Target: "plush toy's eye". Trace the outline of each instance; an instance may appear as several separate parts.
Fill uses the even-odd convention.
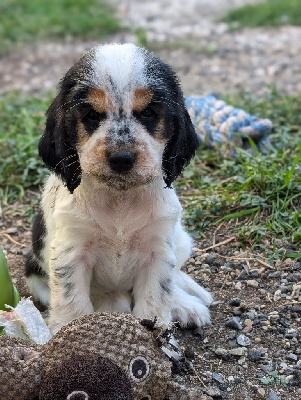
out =
[[[130,377],[136,382],[140,382],[146,379],[150,372],[150,364],[148,360],[143,356],[139,356],[135,357],[130,361],[129,365],[129,369]]]
[[[67,396],[67,400],[89,400],[89,398],[88,394],[84,391],[74,391]]]

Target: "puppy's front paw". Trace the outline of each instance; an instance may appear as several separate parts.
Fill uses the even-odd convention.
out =
[[[175,298],[174,306],[172,310],[172,317],[173,321],[179,321],[181,326],[184,328],[191,325],[202,326],[210,323],[210,313],[208,307],[201,302],[198,298],[187,293],[181,290],[180,289]]]
[[[171,311],[167,308],[162,306],[163,307],[150,307],[144,306],[144,307],[138,304],[139,305],[135,305],[134,310],[133,308],[132,314],[136,317],[140,319],[149,319],[160,318],[163,323],[168,324],[172,321]]]

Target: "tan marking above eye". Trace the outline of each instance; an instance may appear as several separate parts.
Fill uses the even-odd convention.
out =
[[[137,112],[144,110],[150,102],[153,96],[153,94],[148,88],[144,88],[140,87],[142,88],[138,88],[134,91],[132,105],[133,111],[139,111]]]
[[[104,90],[99,88],[92,88],[89,92],[87,98],[88,101],[95,111],[99,112],[100,113],[104,113],[110,111],[113,107],[111,99],[109,98]]]

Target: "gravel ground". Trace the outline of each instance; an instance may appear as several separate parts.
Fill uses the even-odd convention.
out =
[[[237,243],[230,225],[221,227],[219,231],[209,230],[206,235],[208,239],[196,242],[194,252],[186,267],[188,273],[214,293],[214,302],[211,307],[212,325],[203,329],[179,331],[178,336],[186,358],[185,373],[178,376],[179,381],[203,388],[204,394],[200,400],[221,399],[246,400],[266,399],[271,400],[295,400],[301,398],[301,259],[287,260],[269,265],[263,255],[255,253]],[[134,28],[145,28],[151,48],[173,67],[180,76],[185,93],[205,94],[210,92],[231,93],[243,88],[249,90],[254,94],[264,93],[266,84],[273,84],[284,93],[301,93],[301,28],[289,27],[250,30],[228,33],[226,25],[215,22],[228,8],[257,0],[185,0],[185,9],[179,0],[121,1],[114,0],[118,7],[118,12],[124,22]],[[63,43],[42,44],[18,50],[2,58],[0,65],[0,92],[15,89],[38,93],[45,89],[53,90],[58,81],[69,66],[94,43],[74,43],[71,39]],[[22,274],[24,261],[30,242],[30,228],[24,221],[24,203],[16,203],[8,207],[0,220],[0,244],[6,249],[12,276],[22,295],[28,295]],[[136,40],[131,31],[112,36],[109,41],[121,42]],[[27,192],[27,203],[38,196],[32,192]],[[279,250],[289,245],[278,241]],[[272,247],[271,243],[266,243],[266,248]],[[289,252],[295,252],[295,248],[290,247]]]
[[[174,378],[182,383],[202,388],[204,395],[200,400],[222,399],[243,400],[265,399],[270,400],[295,400],[301,398],[301,258],[293,260],[277,261],[272,265],[268,264],[263,253],[255,253],[241,246],[236,240],[230,225],[214,231],[209,229],[206,233],[206,240],[196,242],[193,254],[186,266],[187,273],[214,293],[214,302],[211,307],[212,325],[201,328],[183,331],[179,330],[177,335],[185,360],[183,372]],[[24,257],[29,251],[31,231],[24,218],[24,206],[28,206],[29,202],[37,198],[38,193],[26,192],[27,203],[15,203],[6,209],[0,224],[0,235],[1,245],[6,251],[12,277],[22,296],[30,296],[23,277]],[[297,250],[293,246],[279,241],[277,245],[279,250],[284,248],[291,253]],[[266,248],[272,248],[272,243],[266,242]]]

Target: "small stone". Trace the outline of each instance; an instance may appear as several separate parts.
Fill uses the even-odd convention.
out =
[[[221,384],[225,383],[224,382],[224,380],[221,375],[217,374],[218,373],[213,373],[212,375],[212,379]]]
[[[194,368],[193,364],[189,361],[186,361],[184,364],[184,370],[186,370],[186,372],[194,372]]]
[[[262,388],[258,388],[257,393],[258,391],[258,395],[262,398],[266,397],[265,396],[265,390]]]
[[[195,355],[192,349],[188,348],[186,350],[185,348],[184,355],[185,357],[189,359],[194,359],[195,357]]]
[[[281,367],[284,371],[285,370],[289,367],[288,366],[285,362],[281,362],[280,365],[280,369]]]
[[[245,347],[241,347],[239,348],[234,348],[229,350],[229,353],[232,355],[242,357],[240,356],[245,356],[247,353],[247,348]]]
[[[297,355],[293,353],[289,353],[286,357],[288,359],[292,361],[296,361],[294,362],[298,361],[298,359]]]
[[[205,394],[206,394],[214,398],[215,399],[220,399],[222,398],[221,391],[215,386],[209,386],[204,389]]]
[[[242,330],[242,326],[238,319],[236,317],[232,317],[230,318],[229,318],[227,322],[225,324],[226,327],[232,328],[238,330]]]
[[[230,306],[237,307],[239,307],[241,303],[241,299],[237,298],[234,298],[230,300]]]
[[[280,400],[280,399],[275,392],[271,391],[269,394],[268,400]]]
[[[8,234],[17,234],[18,232],[18,228],[16,227],[10,227],[12,228],[8,228],[5,232]]]
[[[253,321],[255,319],[255,315],[254,312],[247,312],[246,315],[247,318]]]
[[[274,271],[276,272],[269,273],[268,277],[269,276],[271,278],[277,278],[281,277],[281,272],[279,271]]]
[[[248,359],[253,362],[257,362],[257,361],[261,360],[261,359],[265,354],[266,353],[262,350],[256,349],[250,349],[248,355]]]
[[[277,301],[281,299],[281,290],[279,289],[275,291],[274,296],[274,301]]]
[[[247,280],[249,275],[248,276],[247,272],[244,270],[243,269],[238,277],[239,280]]]
[[[230,355],[228,351],[229,350],[227,350],[223,348],[219,347],[214,350],[215,354],[225,360],[229,360],[231,356]]]
[[[301,314],[301,305],[295,304],[292,306],[292,311],[297,313],[300,314]]]
[[[296,262],[293,267],[294,272],[295,271],[298,270],[301,270],[301,262]]]
[[[247,286],[250,287],[257,288],[259,285],[259,283],[255,280],[247,280]]]
[[[244,334],[240,334],[237,338],[237,343],[241,346],[249,346],[251,343],[250,339],[246,336]]]
[[[244,333],[248,333],[252,330],[253,324],[252,320],[250,319],[245,319],[244,324],[245,325],[242,331]]]
[[[234,339],[237,337],[237,331],[235,330],[231,330],[229,333],[229,339],[233,340]]]

